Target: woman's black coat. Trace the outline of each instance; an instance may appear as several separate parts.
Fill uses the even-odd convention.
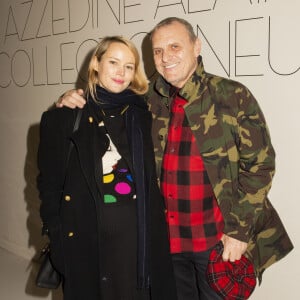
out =
[[[41,204],[40,214],[44,225],[48,230],[51,246],[52,259],[55,266],[65,277],[64,300],[101,300],[100,288],[101,260],[100,248],[101,240],[98,234],[101,222],[99,214],[99,199],[101,192],[95,178],[95,173],[102,172],[101,161],[95,153],[104,155],[106,147],[99,139],[95,139],[97,127],[94,119],[91,115],[87,104],[83,110],[80,126],[76,132],[72,134],[76,111],[66,108],[50,110],[43,113],[40,126],[40,142],[38,154],[38,162],[40,173],[38,177],[38,187],[40,192]],[[141,121],[133,126],[140,126],[143,134],[145,171],[149,179],[150,202],[150,266],[151,300],[165,300],[176,299],[175,283],[169,249],[167,230],[164,214],[164,206],[157,182],[153,152],[153,147],[150,133],[151,123],[151,114],[144,109],[139,117]],[[66,160],[71,139],[74,145],[70,157],[68,166],[66,169]]]

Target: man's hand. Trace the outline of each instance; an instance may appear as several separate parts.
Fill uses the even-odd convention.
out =
[[[56,103],[56,107],[60,108],[64,106],[68,107],[73,109],[77,107],[79,108],[83,108],[86,102],[87,101],[83,98],[84,92],[82,89],[76,89],[78,90],[73,89],[68,91],[61,96]]]
[[[229,261],[233,262],[236,260],[240,260],[242,255],[244,254],[247,248],[247,243],[245,242],[240,241],[229,236],[224,234],[221,239],[223,243],[224,247],[223,253],[222,257],[224,261]]]

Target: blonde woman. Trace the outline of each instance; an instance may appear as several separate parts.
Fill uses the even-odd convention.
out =
[[[141,68],[137,48],[128,40],[119,36],[105,37],[96,48],[90,62],[88,73],[87,104],[83,109],[79,129],[73,134],[74,110],[69,108],[55,109],[42,113],[38,159],[40,173],[38,179],[41,202],[41,217],[50,240],[52,260],[54,265],[64,278],[63,289],[65,300],[163,300],[176,299],[175,282],[173,276],[164,211],[164,205],[157,183],[151,135],[151,115],[147,108],[142,96],[148,90],[148,82]],[[66,167],[66,159],[70,141],[74,145]]]

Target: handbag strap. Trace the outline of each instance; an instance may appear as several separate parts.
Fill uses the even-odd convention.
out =
[[[82,114],[82,109],[78,109],[77,112],[76,118],[75,120],[73,129],[72,133],[74,133],[79,127],[80,122]],[[73,144],[71,140],[70,144],[67,157],[66,162],[66,169],[67,169],[68,164],[70,156],[71,151],[73,147]]]
[[[73,130],[72,133],[74,133],[79,127],[80,122],[82,114],[82,109],[78,109],[77,112],[76,118],[74,124]],[[70,155],[74,145],[72,141],[70,141],[70,143],[67,156],[66,163],[66,169],[65,167],[66,172],[68,172],[67,171]],[[65,175],[63,184],[63,188],[64,187],[66,179],[66,174]]]

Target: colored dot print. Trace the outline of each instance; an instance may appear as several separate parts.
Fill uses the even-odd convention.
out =
[[[124,182],[119,182],[121,183],[117,183],[115,186],[115,191],[120,194],[129,194],[131,192],[131,188],[129,184],[128,186],[128,184]]]
[[[113,181],[114,179],[114,174],[107,174],[109,175],[104,175],[103,178],[103,183],[109,183]]]
[[[127,174],[126,177],[130,182],[133,182],[133,179],[131,174]]]
[[[117,202],[116,196],[115,198],[113,195],[107,194],[105,195],[104,196],[104,203],[113,203]]]

